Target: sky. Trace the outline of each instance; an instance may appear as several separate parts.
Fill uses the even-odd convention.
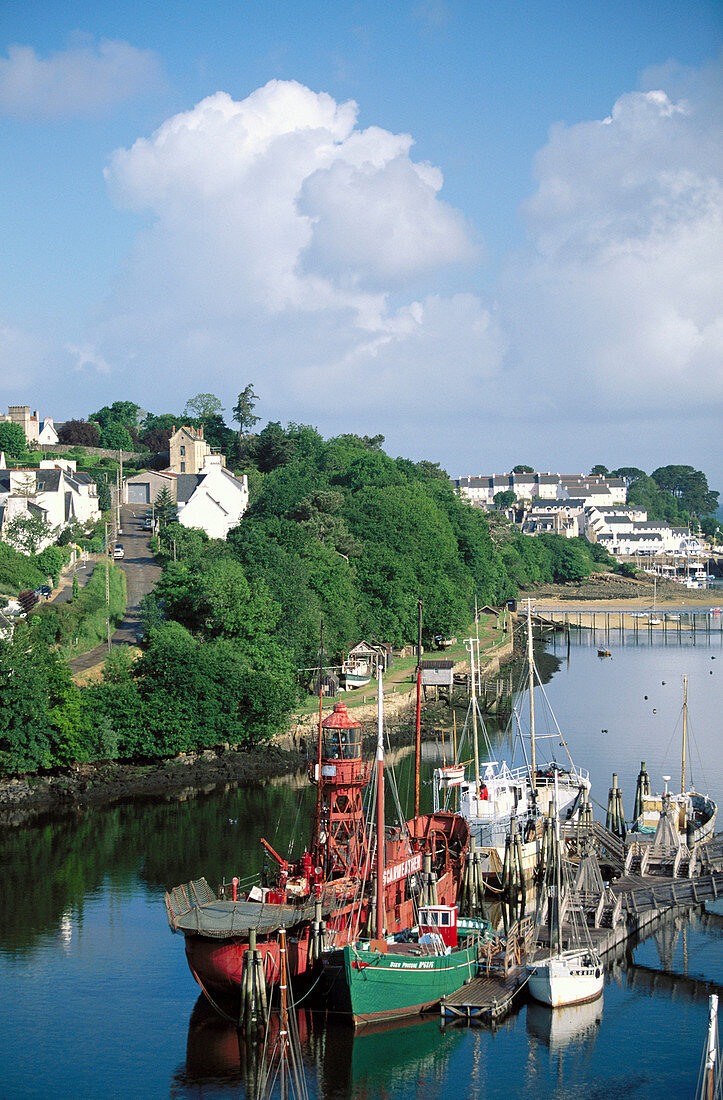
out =
[[[261,419],[315,425],[326,437],[346,432],[384,436],[389,454],[439,462],[452,477],[507,471],[518,462],[562,473],[586,472],[599,462],[611,467],[693,464],[723,491],[723,274],[722,7],[698,0],[527,0],[385,0],[331,0],[81,3],[70,0],[4,0],[0,20],[0,404],[27,404],[58,421],[84,416],[115,400],[132,400],[148,411],[178,413],[199,391],[217,394],[230,417],[238,394],[251,382]]]

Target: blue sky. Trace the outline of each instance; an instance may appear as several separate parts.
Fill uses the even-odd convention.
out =
[[[385,435],[389,452],[439,461],[453,475],[505,470],[521,460],[544,469],[581,471],[598,462],[653,467],[669,462],[692,462],[723,490],[720,436],[723,379],[721,139],[721,8],[715,3],[311,3],[6,3],[0,28],[0,223],[5,261],[0,267],[0,404],[27,403],[61,421],[126,397],[155,412],[178,411],[198,391],[216,392],[229,410],[247,381],[255,384],[261,417],[312,423],[327,435],[345,431]]]

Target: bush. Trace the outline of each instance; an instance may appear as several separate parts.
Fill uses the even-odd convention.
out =
[[[22,589],[27,588],[33,589],[47,583],[47,576],[38,565],[38,559],[21,553],[10,546],[6,543],[0,542],[0,585],[4,591],[14,595]]]

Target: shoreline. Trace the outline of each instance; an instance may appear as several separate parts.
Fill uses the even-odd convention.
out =
[[[0,779],[0,826],[13,828],[33,824],[45,818],[85,812],[93,808],[138,799],[168,800],[191,797],[196,793],[226,784],[262,783],[306,767],[308,738],[315,736],[315,716],[291,717],[289,728],[258,748],[248,751],[228,747],[218,750],[207,750],[149,764],[106,762],[77,765],[43,774]],[[632,610],[649,609],[650,597],[646,594],[634,597],[586,598],[562,587],[519,596],[520,606],[529,597],[534,604],[563,604],[566,611],[576,612],[580,607],[605,612],[614,602]],[[723,605],[723,591],[687,590],[684,595],[662,596],[655,604],[659,612],[679,610],[681,606],[697,605],[702,609]],[[404,727],[414,720],[414,691],[410,688],[385,697],[394,727]],[[364,741],[376,739],[376,705],[371,703],[353,708],[362,723]],[[482,674],[490,677],[513,658],[511,643],[508,652],[490,655]],[[436,716],[428,703],[423,721],[423,737],[428,737]],[[398,728],[391,736],[392,744],[399,744],[407,735]],[[325,702],[326,712],[334,701]]]

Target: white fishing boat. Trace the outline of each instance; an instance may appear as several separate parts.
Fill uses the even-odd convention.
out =
[[[373,672],[370,662],[366,660],[348,659],[342,665],[341,673],[344,683],[344,690],[349,690],[367,685],[372,678]]]
[[[474,639],[469,640],[472,691],[468,720],[471,716],[474,776],[468,777],[460,773],[461,764],[436,769],[433,777],[435,809],[451,804],[449,789],[459,787],[459,812],[468,823],[480,860],[481,871],[485,881],[498,886],[502,880],[506,850],[513,831],[518,834],[522,873],[527,880],[537,871],[542,848],[543,820],[550,812],[557,782],[559,812],[564,821],[574,821],[587,801],[590,789],[589,773],[574,765],[564,738],[548,704],[554,727],[553,740],[565,748],[566,758],[564,764],[553,759],[545,762],[538,761],[538,737],[535,731],[535,684],[544,692],[534,661],[532,641],[531,611],[528,605],[527,628],[527,683],[523,685],[519,699],[527,692],[530,718],[529,755],[524,766],[512,768],[503,760],[479,761],[478,722],[488,749],[490,745],[483,719],[477,703],[474,652]],[[457,756],[462,752],[469,722],[466,721]],[[515,706],[512,720],[517,723],[520,742],[519,711]]]
[[[696,845],[707,841],[713,836],[717,813],[717,805],[711,797],[693,790],[686,790],[686,757],[688,734],[688,678],[684,675],[683,682],[682,730],[681,793],[669,792],[667,786],[668,777],[663,777],[666,781],[666,788],[662,795],[650,793],[648,775],[641,773],[634,811],[634,821],[628,833],[629,841],[654,841],[663,815],[670,822],[690,850]],[[641,778],[646,782],[641,790]]]
[[[602,993],[604,982],[604,970],[600,959],[592,945],[587,924],[573,905],[569,907],[570,922],[567,944],[563,938],[563,921],[572,885],[563,882],[559,811],[555,808],[555,840],[553,856],[546,871],[546,887],[538,917],[538,933],[543,920],[547,915],[549,943],[547,951],[535,955],[528,969],[529,973],[528,983],[530,994],[534,999],[553,1008],[593,1001]]]

